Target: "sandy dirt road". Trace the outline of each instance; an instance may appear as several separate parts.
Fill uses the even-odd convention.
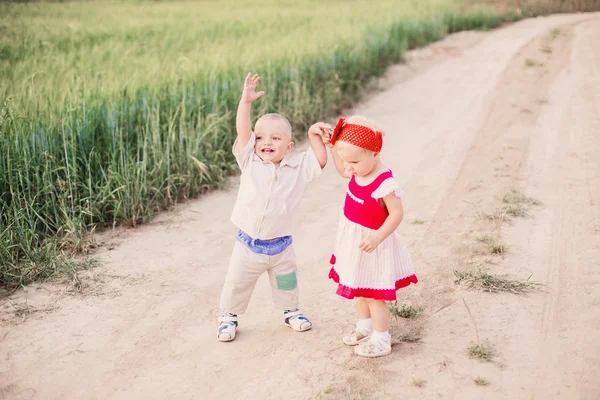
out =
[[[379,122],[387,132],[383,158],[404,187],[406,216],[400,230],[412,253],[420,284],[399,291],[399,302],[426,308],[418,320],[393,320],[394,351],[390,357],[373,360],[358,359],[340,340],[354,322],[353,303],[335,296],[335,285],[327,279],[328,261],[346,185],[329,164],[323,177],[311,187],[302,205],[302,219],[295,236],[303,311],[313,319],[314,329],[300,335],[283,326],[281,312],[272,307],[267,277],[261,277],[247,314],[241,318],[239,336],[233,343],[222,344],[215,340],[218,300],[236,229],[228,222],[236,194],[236,179],[227,188],[181,206],[136,230],[100,234],[102,266],[81,276],[81,289],[58,284],[34,285],[0,301],[0,399],[200,399],[233,398],[264,399],[368,399],[600,399],[600,14],[577,14],[527,20],[487,33],[462,33],[408,55],[408,64],[393,67],[378,83],[381,88],[348,113],[361,113]],[[492,273],[541,282],[545,288],[525,296],[508,293],[489,294],[455,284],[454,270],[475,271],[482,264]],[[514,189],[543,203],[531,208],[529,217],[493,220],[484,217],[506,206],[501,199]],[[467,348],[478,341],[491,343],[498,352],[492,363],[469,358]],[[498,234],[510,247],[503,256],[491,255],[477,237]],[[409,331],[422,337],[411,344],[396,339]],[[481,376],[490,384],[478,387],[473,380]]]

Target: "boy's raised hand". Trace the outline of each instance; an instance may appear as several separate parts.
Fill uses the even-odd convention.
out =
[[[256,92],[255,90],[260,80],[260,76],[256,73],[253,77],[251,73],[248,73],[245,79],[243,92],[241,101],[251,103],[253,102],[265,94],[265,91]]]

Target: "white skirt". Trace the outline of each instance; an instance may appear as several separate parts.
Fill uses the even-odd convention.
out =
[[[396,291],[418,281],[413,269],[409,253],[398,232],[394,232],[390,235],[370,253],[360,250],[358,246],[361,241],[376,231],[355,223],[349,220],[342,214],[338,228],[334,253],[331,259],[332,267],[328,276],[338,284],[337,294],[348,299],[356,297],[361,297],[392,301],[396,299]]]

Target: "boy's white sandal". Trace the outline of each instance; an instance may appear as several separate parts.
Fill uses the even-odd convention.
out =
[[[218,319],[219,323],[220,323],[218,328],[217,337],[218,341],[226,342],[231,341],[235,339],[236,333],[238,326],[238,316],[231,316],[223,316]]]
[[[356,330],[351,333],[352,334],[346,335],[344,336],[342,340],[345,345],[351,346],[355,346],[366,340],[370,339],[370,333],[366,335],[365,335],[361,332],[357,330]]]
[[[379,339],[373,339],[372,337],[367,341],[365,341],[359,344],[354,350],[355,354],[362,357],[372,358],[384,356],[391,354],[391,341],[387,341]]]
[[[296,311],[285,313],[284,317],[285,317],[284,321],[286,325],[295,331],[300,332],[306,331],[312,328],[312,324],[307,317],[303,315],[301,311],[297,310]]]

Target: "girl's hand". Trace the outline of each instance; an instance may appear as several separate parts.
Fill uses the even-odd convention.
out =
[[[253,102],[265,94],[265,91],[256,92],[255,90],[260,80],[260,76],[256,73],[253,77],[249,72],[245,79],[244,86],[241,99],[242,102],[251,103]]]
[[[373,235],[370,235],[366,238],[362,239],[359,245],[359,249],[368,253],[371,253],[382,241],[377,235],[371,234]]]

